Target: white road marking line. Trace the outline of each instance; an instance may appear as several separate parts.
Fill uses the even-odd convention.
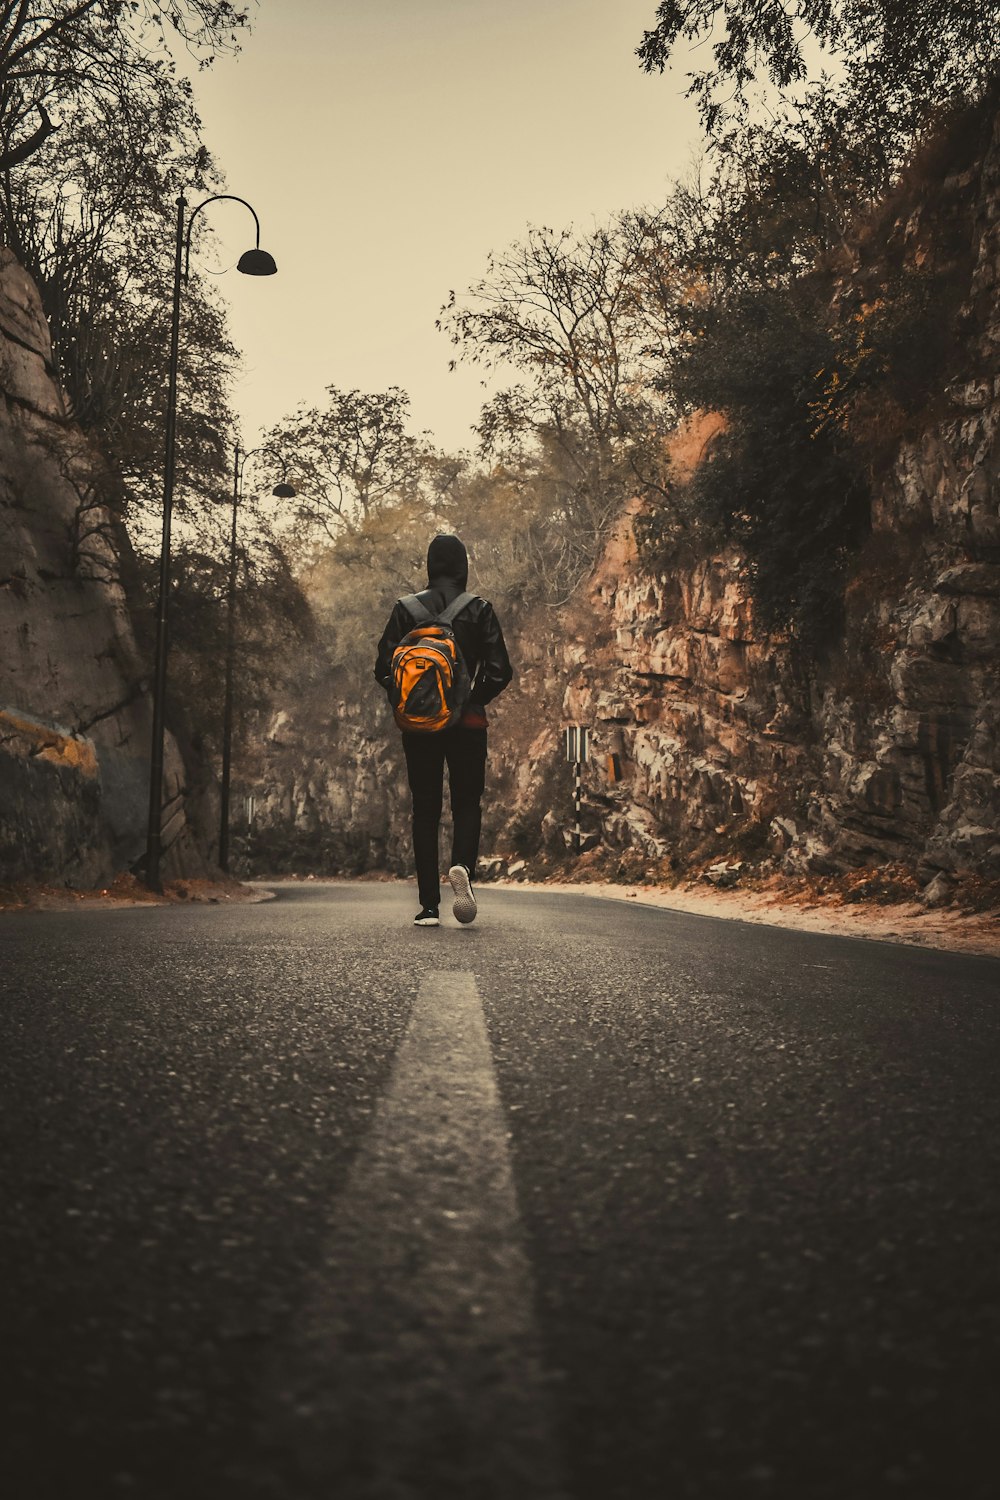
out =
[[[517,1206],[503,1114],[481,1005],[472,974],[436,970],[423,983],[371,1131],[334,1210],[334,1226],[320,1285],[309,1307],[282,1396],[301,1466],[315,1478],[328,1476],[336,1500],[378,1500],[467,1496],[482,1500],[556,1500],[563,1495],[533,1310],[533,1286]]]

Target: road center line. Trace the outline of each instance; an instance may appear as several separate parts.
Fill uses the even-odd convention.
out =
[[[322,1278],[300,1329],[292,1379],[284,1381],[283,1404],[292,1422],[299,1459],[313,1477],[328,1477],[337,1500],[402,1500],[406,1497],[474,1496],[490,1500],[554,1500],[565,1493],[560,1482],[533,1310],[533,1286],[517,1205],[503,1114],[480,1000],[472,974],[435,970],[422,984],[372,1129],[337,1203]]]

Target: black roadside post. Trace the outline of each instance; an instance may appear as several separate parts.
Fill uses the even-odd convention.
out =
[[[164,489],[156,625],[156,638],[153,683],[153,717],[150,762],[149,806],[144,876],[146,885],[157,893],[162,890],[160,867],[162,848],[162,796],[164,745],[166,671],[168,648],[168,624],[171,530],[175,468],[177,397],[181,288],[188,281],[192,226],[197,215],[213,201],[237,201],[250,211],[256,226],[256,248],[245,251],[236,266],[240,273],[257,276],[274,275],[277,269],[274,259],[259,247],[260,229],[257,214],[246,200],[229,194],[213,195],[195,207],[185,222],[186,200],[182,194],[178,197],[165,440]]]
[[[220,815],[219,864],[224,873],[229,871],[229,821],[230,773],[233,700],[233,681],[235,626],[235,603],[237,576],[237,523],[241,468],[240,449],[238,443],[235,448],[230,552],[227,588],[227,609],[221,785],[220,794],[221,810]]]
[[[225,873],[229,873],[229,839],[232,735],[233,729],[235,641],[235,624],[238,568],[237,539],[238,511],[244,466],[256,453],[272,451],[265,447],[242,453],[238,443],[235,449],[229,564],[227,587],[227,607],[221,778],[220,797],[219,866]],[[284,466],[282,480],[273,488],[272,495],[279,498],[293,498],[296,490],[284,480]]]

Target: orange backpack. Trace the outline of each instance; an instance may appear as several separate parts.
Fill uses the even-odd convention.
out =
[[[389,696],[397,725],[404,731],[436,732],[457,723],[472,691],[470,677],[452,628],[453,621],[475,596],[466,592],[459,595],[438,615],[432,614],[415,594],[404,597],[400,602],[414,621],[414,628],[403,637],[393,652]]]

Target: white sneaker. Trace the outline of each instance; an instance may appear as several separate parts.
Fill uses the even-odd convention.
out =
[[[472,923],[477,915],[477,904],[472,888],[469,872],[464,865],[455,864],[448,871],[448,878],[454,893],[453,914],[458,922],[464,924]]]

